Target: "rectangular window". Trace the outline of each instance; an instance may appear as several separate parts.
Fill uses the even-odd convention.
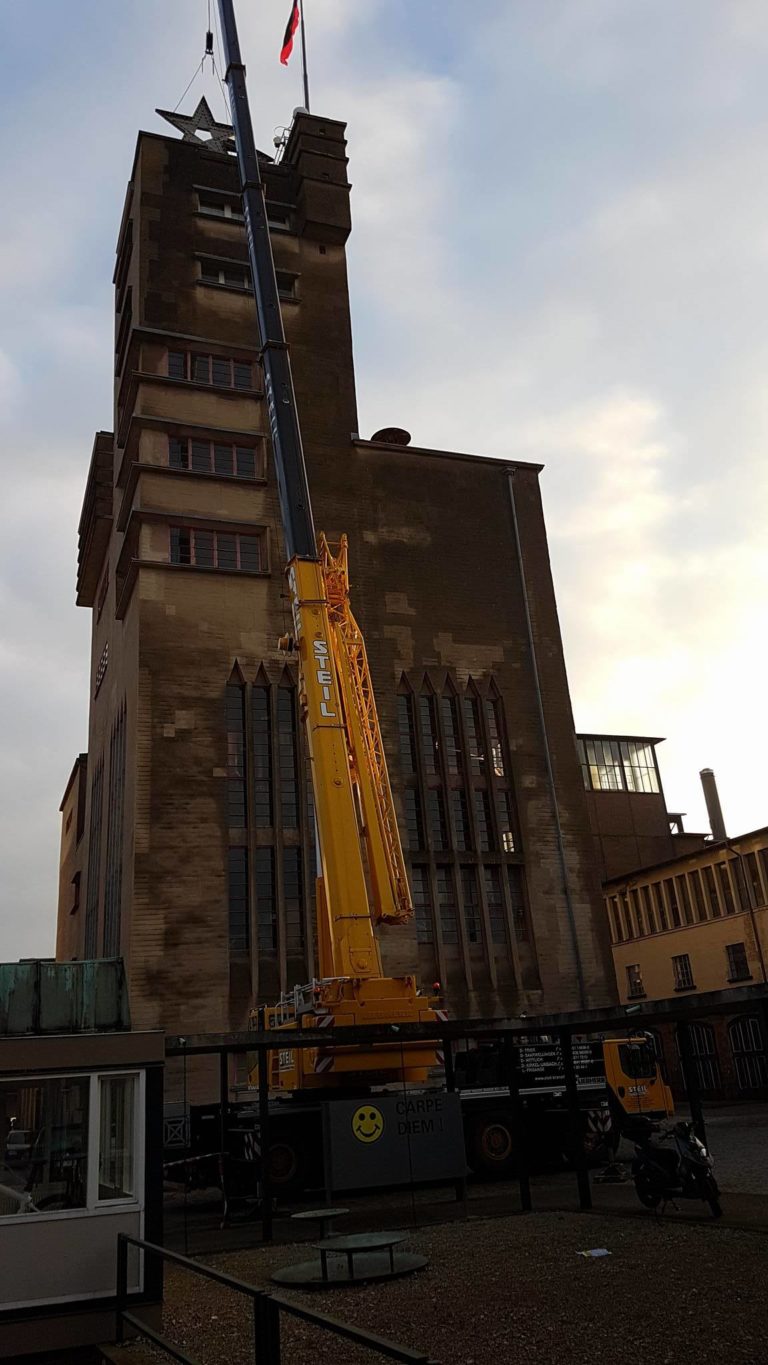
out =
[[[507,865],[507,875],[512,911],[512,920],[517,941],[525,942],[529,941],[529,928],[525,900],[525,896],[522,867],[515,865]]]
[[[109,642],[106,642],[103,649],[96,671],[94,682],[94,688],[93,697],[96,698],[102,685],[108,667],[109,657]]]
[[[168,437],[168,464],[170,468],[204,474],[214,474],[221,477],[255,479],[264,477],[264,447],[261,441],[258,446],[245,446],[179,437]]]
[[[229,683],[225,690],[225,714],[227,738],[227,824],[229,829],[240,829],[245,827],[246,821],[245,729],[244,687],[236,683]]]
[[[686,879],[684,875],[679,875],[674,878],[676,884],[678,901],[682,911],[683,922],[687,925],[693,924],[693,917]]]
[[[204,258],[199,261],[200,279],[204,283],[222,286],[244,291],[251,291],[252,286],[250,269],[247,265],[227,260]]]
[[[681,927],[681,917],[677,897],[675,884],[673,878],[665,878],[663,882],[663,887],[666,894],[671,916],[672,925],[676,928]]]
[[[591,786],[593,790],[622,790],[624,785],[621,755],[618,742],[600,739],[587,739],[585,745]]]
[[[0,1113],[5,1123],[0,1148],[0,1191],[3,1212],[32,1214],[45,1211],[85,1208],[87,1204],[87,1168],[89,1101],[89,1078],[85,1076],[65,1076],[41,1079],[0,1080]]]
[[[672,957],[673,972],[674,978],[674,986],[675,990],[682,990],[694,988],[694,982],[689,954],[682,954]]]
[[[251,363],[208,353],[193,353],[174,351],[169,351],[167,355],[167,373],[170,378],[184,380],[190,379],[195,383],[220,387],[243,389],[253,389],[253,367]]]
[[[643,985],[641,969],[639,964],[634,964],[626,966],[627,982],[627,993],[630,998],[635,998],[645,996],[645,991]]]
[[[662,931],[668,931],[670,926],[667,913],[666,904],[662,892],[661,883],[653,883],[648,888],[656,914],[659,923]]]
[[[276,280],[279,297],[285,299],[297,299],[297,287],[298,277],[293,273],[284,271],[276,270]]]
[[[102,577],[97,604],[97,622],[101,619],[107,596],[109,585],[109,568],[107,566]]]
[[[265,563],[263,536],[224,532],[174,526],[170,528],[170,563],[176,565],[192,565],[202,568],[255,573],[264,571]]]
[[[656,767],[653,747],[636,741],[622,741],[620,746],[626,790],[639,793],[658,793],[660,789]]]
[[[99,1200],[133,1199],[136,1194],[135,1159],[135,1104],[136,1078],[132,1076],[102,1076],[99,1081]]]
[[[255,854],[255,885],[257,904],[258,947],[260,955],[273,956],[277,953],[277,917],[274,870],[274,850],[270,847],[259,847]]]
[[[458,919],[455,893],[451,868],[446,866],[438,866],[436,870],[436,877],[438,912],[443,943],[449,945],[457,945],[459,941],[458,932]]]
[[[764,894],[762,888],[758,863],[756,853],[751,852],[746,855],[745,859],[747,866],[748,874],[753,896],[752,904],[756,907],[762,906],[765,902]]]
[[[728,966],[728,980],[732,982],[751,979],[751,973],[747,955],[745,943],[739,942],[726,945],[726,950]]]
[[[231,950],[238,952],[247,952],[250,946],[250,923],[248,909],[248,859],[247,850],[242,847],[230,847],[228,851],[229,897],[229,941]]]
[[[293,688],[279,687],[277,693],[278,758],[279,771],[281,816],[283,828],[295,830],[298,826],[298,797],[297,742],[294,692]]]
[[[636,893],[639,904],[642,908],[649,933],[657,933],[657,925],[653,907],[648,888],[644,886],[638,886]]]
[[[456,836],[456,848],[461,851],[468,851],[471,847],[471,834],[469,822],[469,814],[466,795],[462,790],[453,789],[450,793],[450,799]]]
[[[409,850],[423,849],[425,846],[419,797],[417,791],[412,788],[406,788],[403,794],[403,800],[405,812],[406,838],[406,845]]]
[[[199,191],[198,196],[198,212],[204,215],[227,219],[242,223],[244,219],[240,200],[236,197],[231,198],[224,195],[218,195],[210,191]]]
[[[271,733],[269,699],[269,691],[267,687],[255,685],[252,690],[251,701],[253,744],[253,819],[257,828],[270,828],[273,822],[272,799],[272,778]]]
[[[419,865],[414,865],[411,870],[411,884],[416,928],[417,942],[431,944],[434,938],[432,908],[429,888],[428,869]]]
[[[484,868],[484,877],[492,943],[496,945],[507,945],[507,935],[504,911],[500,868],[495,865],[489,865]]]
[[[304,905],[301,860],[301,850],[297,847],[286,847],[283,851],[283,872],[285,915],[285,933],[286,953],[303,955],[305,941],[304,926]]]

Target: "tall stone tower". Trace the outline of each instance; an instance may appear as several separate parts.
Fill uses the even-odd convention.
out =
[[[178,120],[184,138],[140,133],[117,246],[114,432],[96,435],[80,523],[77,600],[93,617],[88,753],[79,757],[64,799],[58,955],[63,958],[122,954],[127,964],[134,1023],[182,1032],[243,1028],[251,1005],[313,975],[313,803],[292,675],[276,645],[288,622],[283,543],[260,373],[255,318],[235,163],[222,128],[206,145],[197,140],[202,110]],[[604,1002],[610,971],[547,550],[536,465],[411,447],[402,432],[358,438],[345,245],[351,227],[345,132],[342,123],[297,113],[280,161],[264,158],[263,169],[275,261],[318,527],[332,538],[349,533],[355,610],[366,636],[417,910],[412,925],[383,932],[385,967],[441,981],[453,1013],[491,1016]]]

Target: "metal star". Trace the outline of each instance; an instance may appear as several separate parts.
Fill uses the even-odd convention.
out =
[[[182,140],[204,146],[213,151],[227,153],[234,150],[233,129],[230,125],[219,123],[214,119],[206,99],[202,97],[192,115],[187,116],[173,112],[156,109],[156,113],[182,132]]]

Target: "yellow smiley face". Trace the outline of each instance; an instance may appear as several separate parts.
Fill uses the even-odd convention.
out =
[[[367,1104],[358,1108],[355,1112],[352,1119],[352,1130],[355,1137],[360,1141],[367,1144],[377,1141],[382,1135],[384,1128],[384,1119],[379,1109]]]

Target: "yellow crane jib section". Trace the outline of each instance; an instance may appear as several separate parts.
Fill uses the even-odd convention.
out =
[[[296,646],[299,656],[301,704],[304,709],[310,759],[313,769],[323,773],[323,780],[313,782],[323,884],[334,892],[321,898],[317,914],[326,916],[318,935],[320,977],[366,978],[381,976],[382,968],[371,915],[350,766],[341,691],[322,566],[318,561],[293,559],[288,567]]]
[[[412,917],[413,909],[364,640],[350,606],[347,535],[342,535],[337,551],[333,552],[324,534],[318,539],[326,590],[334,653],[346,719],[353,780],[359,795],[372,896],[374,921],[396,924],[405,923]]]

